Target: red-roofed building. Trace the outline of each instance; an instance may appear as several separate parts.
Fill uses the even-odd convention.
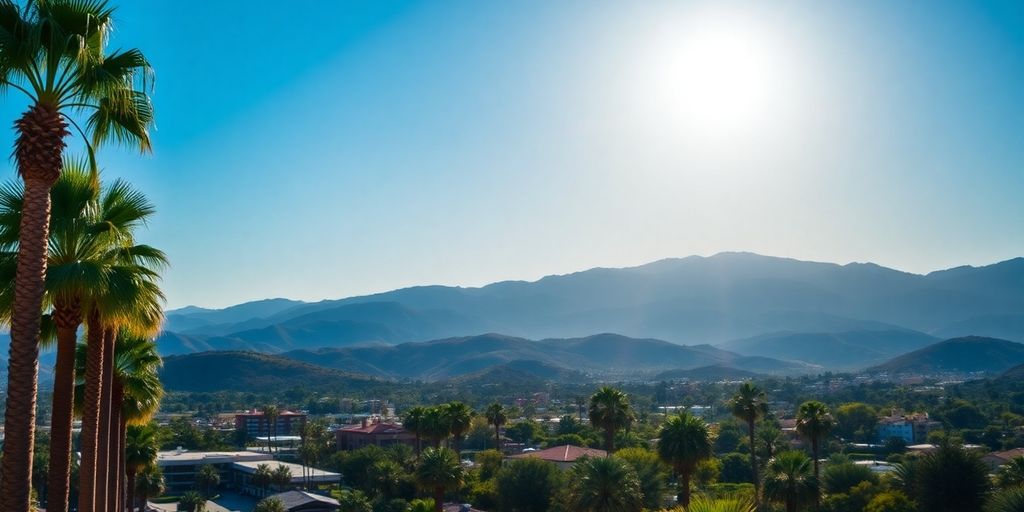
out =
[[[376,419],[366,419],[360,424],[346,426],[336,431],[336,442],[339,450],[355,450],[370,445],[375,445],[383,447],[395,444],[405,444],[415,448],[415,435],[398,424],[382,422]]]
[[[509,458],[514,459],[537,458],[554,463],[561,469],[567,469],[573,465],[577,460],[583,457],[603,457],[607,456],[607,452],[599,449],[587,448],[571,445],[562,445],[538,451],[520,453]]]
[[[251,438],[258,437],[263,437],[271,435],[270,423],[261,410],[253,409],[242,413],[235,415],[235,428],[246,432],[247,436]],[[285,410],[281,410],[276,421],[276,428],[272,430],[274,436],[285,436],[295,434],[301,431],[302,427],[306,420],[306,414]]]

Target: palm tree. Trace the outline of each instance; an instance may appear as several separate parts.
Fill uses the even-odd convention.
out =
[[[994,494],[986,503],[985,508],[985,512],[1018,512],[1024,509],[1024,487],[1017,486],[1002,490]]]
[[[440,446],[442,441],[446,440],[451,432],[451,424],[443,407],[435,406],[426,409],[422,419],[422,429],[425,435],[430,441],[432,446],[436,448]]]
[[[274,497],[270,497],[264,499],[257,503],[256,507],[253,510],[253,512],[287,512],[283,502],[278,498]]]
[[[1024,485],[1024,457],[1019,456],[1011,459],[998,470],[996,474],[996,480],[999,486],[1003,488],[1009,488]]]
[[[272,435],[272,433],[276,433],[276,426],[280,413],[280,409],[275,405],[272,404],[264,406],[263,413],[264,420],[267,424],[267,441],[268,453],[272,453],[273,450],[272,445],[272,439],[277,436]]]
[[[800,406],[797,417],[796,429],[803,436],[809,440],[811,444],[815,479],[820,481],[820,443],[831,431],[835,426],[835,422],[827,405],[819,401],[807,401]]]
[[[613,457],[587,457],[573,465],[569,495],[570,509],[582,512],[639,512],[644,506],[640,481],[635,471],[626,461]]]
[[[203,496],[208,499],[214,495],[217,487],[220,485],[220,474],[213,465],[205,464],[200,467],[195,476],[195,480],[196,490]]]
[[[751,382],[744,382],[728,403],[733,416],[745,422],[747,426],[750,446],[750,460],[754,490],[755,507],[759,499],[759,488],[758,469],[756,456],[755,425],[757,421],[767,413],[766,394]]]
[[[136,475],[143,474],[144,470],[152,466],[156,461],[159,445],[156,435],[156,429],[149,425],[132,425],[127,428],[125,442],[125,460],[127,497],[126,502],[129,512],[134,512],[136,507],[136,490],[139,485]]]
[[[916,465],[914,479],[914,496],[921,510],[932,512],[955,512],[981,509],[991,487],[988,468],[978,454],[958,445],[943,443],[934,452],[921,456]]]
[[[447,425],[447,429],[453,437],[453,447],[457,455],[461,460],[461,446],[464,435],[471,425],[475,412],[467,405],[461,402],[454,401],[441,406]]]
[[[485,413],[488,424],[493,425],[495,430],[495,449],[501,452],[500,427],[507,422],[507,415],[503,406],[498,403],[493,403],[488,406]]]
[[[271,483],[281,489],[283,489],[290,485],[293,476],[289,467],[282,464],[278,464],[271,474]]]
[[[19,174],[25,185],[25,201],[19,235],[16,287],[18,291],[11,320],[8,393],[0,493],[0,509],[15,512],[29,511],[38,367],[39,330],[46,272],[50,201],[50,191],[62,171],[62,152],[70,123],[86,138],[90,156],[98,145],[111,139],[148,151],[150,147],[148,128],[152,122],[152,110],[148,95],[150,67],[142,53],[135,49],[105,54],[111,24],[113,11],[103,0],[34,0],[21,7],[12,0],[0,0],[0,88],[21,91],[32,104],[14,125],[17,132],[14,154]],[[75,113],[88,113],[84,129],[73,119]]]
[[[658,443],[658,453],[662,460],[671,466],[679,478],[679,486],[677,499],[684,508],[688,506],[690,501],[690,484],[693,472],[701,461],[713,457],[713,441],[709,426],[702,418],[684,412],[667,419],[661,428]]]
[[[137,476],[135,484],[134,491],[140,501],[144,504],[152,497],[156,497],[162,495],[166,489],[166,484],[162,472],[158,466],[150,466]],[[130,512],[134,512],[134,508],[130,508]]]
[[[433,495],[435,512],[441,512],[446,491],[450,489],[457,489],[463,484],[464,476],[464,471],[456,454],[452,450],[445,448],[429,448],[423,451],[421,458],[415,470],[415,478],[418,484],[423,488],[430,491]]]
[[[273,480],[273,471],[268,464],[258,464],[251,479],[252,483],[263,490],[263,494],[266,494],[267,489],[271,484]]]
[[[614,438],[617,430],[630,427],[634,417],[628,397],[625,393],[612,387],[604,386],[591,396],[589,404],[589,418],[592,425],[603,430],[605,439],[605,449],[610,453],[614,451]]]
[[[416,456],[419,457],[422,448],[421,441],[424,431],[424,418],[426,415],[426,408],[419,406],[408,409],[403,417],[403,427],[413,433],[415,437]]]
[[[798,512],[800,508],[815,501],[818,495],[818,479],[812,474],[812,462],[804,453],[797,451],[787,451],[779,454],[768,462],[764,483],[765,497],[772,501],[784,503],[786,512]]]
[[[698,497],[692,501],[690,506],[686,512],[755,512],[756,507],[752,499],[740,497],[720,499],[713,500],[708,498]]]
[[[117,471],[113,486],[107,483],[117,502],[123,498],[126,484],[131,489],[131,482],[126,481],[128,473],[126,447],[127,427],[146,425],[157,411],[164,392],[158,373],[162,361],[157,351],[155,342],[143,337],[133,336],[127,331],[122,331],[115,344],[114,351],[114,374],[111,409],[113,413],[111,429],[113,452],[121,460],[112,467]]]
[[[187,512],[205,512],[206,500],[200,493],[194,491],[187,491],[181,497],[177,505],[177,510]]]

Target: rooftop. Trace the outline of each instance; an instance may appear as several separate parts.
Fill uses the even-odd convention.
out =
[[[157,459],[157,463],[164,466],[171,465],[202,463],[206,464],[223,463],[242,461],[266,461],[271,459],[270,455],[249,451],[231,451],[207,452],[180,450],[158,452]]]
[[[335,507],[341,506],[338,501],[332,498],[297,490],[289,491],[275,494],[272,496],[280,499],[287,511],[297,507],[311,503],[321,503]]]
[[[253,460],[235,461],[232,466],[235,469],[244,473],[251,474],[255,473],[259,464],[267,464],[272,470],[276,469],[279,465],[287,467],[291,471],[293,483],[297,483],[302,482],[304,474],[309,476],[310,479],[317,482],[332,482],[337,483],[341,475],[337,473],[331,472],[309,467],[304,468],[302,465],[288,462],[268,460],[259,461]]]
[[[603,450],[597,449],[580,447],[572,445],[562,445],[539,451],[524,453],[510,457],[515,459],[528,458],[541,458],[539,459],[555,462],[574,462],[580,458],[585,457],[603,457],[607,456],[607,452]]]
[[[371,424],[357,424],[345,426],[338,430],[345,432],[371,434],[399,434],[409,432],[400,425],[392,423],[375,423]]]

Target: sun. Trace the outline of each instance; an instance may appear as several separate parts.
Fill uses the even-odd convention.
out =
[[[640,60],[644,69],[638,79],[646,104],[677,129],[684,128],[690,135],[714,139],[728,139],[766,128],[787,100],[785,51],[780,39],[763,25],[740,16],[719,14],[696,17],[685,22],[669,23],[652,34]]]

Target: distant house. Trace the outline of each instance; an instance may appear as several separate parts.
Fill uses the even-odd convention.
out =
[[[340,506],[339,502],[332,498],[306,492],[296,490],[292,490],[272,495],[271,497],[279,499],[284,504],[284,509],[288,512],[334,512],[339,510]]]
[[[927,413],[902,414],[894,409],[890,415],[879,419],[876,429],[878,441],[883,443],[892,438],[901,438],[907,445],[926,442],[928,433],[942,428],[942,424],[937,421],[931,420]]]
[[[365,418],[360,424],[345,426],[336,431],[336,443],[339,450],[354,450],[371,445],[383,447],[396,444],[404,444],[415,447],[415,435],[398,424],[382,422],[378,419],[372,418]]]
[[[287,436],[301,431],[302,426],[306,420],[306,414],[292,411],[280,411],[276,421],[276,428],[270,429],[270,423],[262,411],[255,409],[235,415],[235,428],[246,432],[247,437],[251,438],[268,436],[272,434],[276,436]]]
[[[1024,457],[1024,448],[1015,448],[1010,450],[990,452],[983,457],[984,462],[994,469],[1003,465],[1018,457]]]
[[[588,448],[571,445],[562,445],[538,451],[523,453],[509,457],[511,459],[519,459],[536,458],[554,463],[561,469],[568,469],[579,459],[585,457],[603,457],[607,456],[607,452],[599,449]]]

